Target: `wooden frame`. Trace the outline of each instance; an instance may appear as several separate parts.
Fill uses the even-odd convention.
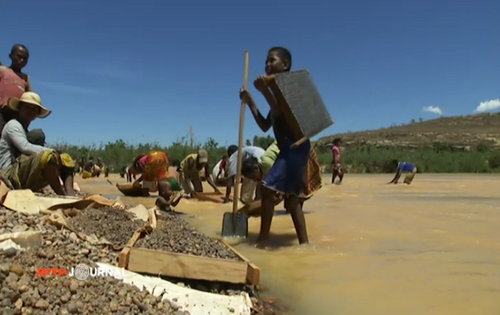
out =
[[[239,257],[241,261],[205,257],[141,248],[134,248],[135,243],[144,235],[144,231],[136,231],[119,255],[119,267],[134,272],[171,277],[198,280],[219,281],[224,282],[253,285],[256,286],[260,284],[260,269],[246,258],[229,245],[222,241],[225,246]]]
[[[307,141],[309,137],[303,134],[302,130],[294,115],[291,110],[289,105],[282,93],[280,88],[275,80],[275,75],[270,75],[266,77],[266,81],[272,93],[276,99],[280,110],[285,117],[286,122],[290,125],[293,134],[295,138],[299,140],[292,144],[292,148],[296,147]],[[308,70],[298,70],[300,71],[304,71],[308,72]],[[331,123],[334,123],[333,119]]]
[[[302,133],[301,128],[298,123],[293,114],[288,104],[275,80],[275,75],[270,75],[272,76],[268,76],[267,81],[270,88],[277,101],[279,109],[283,114],[287,123],[290,124],[291,129],[296,139],[301,139],[296,142],[302,141],[300,143],[306,142],[308,138]]]

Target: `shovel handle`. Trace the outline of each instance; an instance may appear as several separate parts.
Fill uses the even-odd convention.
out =
[[[244,137],[244,123],[246,103],[242,101],[241,104],[239,126],[239,140],[238,145],[237,168],[236,181],[235,181],[233,197],[233,214],[236,214],[238,209],[238,204],[237,200],[239,200],[239,189],[241,178],[242,151]],[[244,73],[243,86],[246,90],[248,84],[249,52],[245,50],[244,60]],[[237,216],[233,215],[233,227],[237,226],[236,225],[236,217]]]
[[[305,142],[309,139],[309,138],[305,136],[303,137],[291,145],[292,150],[293,149],[299,146]]]

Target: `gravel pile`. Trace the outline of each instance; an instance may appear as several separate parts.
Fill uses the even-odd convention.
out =
[[[30,231],[42,230],[44,225],[41,215],[30,215],[9,210],[0,207],[0,234],[17,232]]]
[[[84,210],[76,216],[68,219],[68,224],[78,232],[88,235],[95,235],[99,238],[104,238],[115,245],[125,245],[130,239],[135,231],[139,228],[145,225],[146,222],[139,220],[132,220],[136,217],[134,215],[123,210],[116,209],[111,207],[102,207]]]
[[[100,277],[89,280],[81,281],[68,276],[36,276],[37,268],[65,268],[69,270],[78,264],[83,263],[90,267],[96,267],[91,257],[102,257],[105,252],[97,250],[94,254],[94,249],[89,249],[87,245],[81,244],[59,231],[48,230],[44,232],[44,241],[47,246],[42,249],[32,249],[22,252],[11,248],[5,251],[0,251],[0,300],[2,304],[2,314],[52,314],[57,315],[68,314],[190,314],[178,310],[176,306],[151,295],[145,290],[141,292],[138,288],[125,284],[118,280],[108,277]]]
[[[0,302],[2,306],[2,315],[17,314],[174,314],[188,314],[177,309],[175,305],[162,301],[146,292],[111,278],[95,278],[90,281],[78,281],[74,278],[59,276],[36,276],[37,268],[70,268],[82,263],[92,266],[98,261],[116,265],[119,253],[104,245],[92,245],[79,239],[75,233],[43,223],[44,217],[40,215],[28,215],[0,208],[0,233],[34,230],[41,231],[44,243],[43,250],[18,251],[11,249],[0,252]],[[239,260],[237,256],[220,242],[200,233],[177,215],[162,213],[157,230],[139,241],[135,246],[208,257]],[[88,209],[67,221],[78,231],[89,235],[94,234],[117,244],[124,245],[131,237],[135,230],[146,222],[140,221],[132,221],[133,215],[123,210],[105,207],[96,209]],[[259,298],[256,293],[248,286],[216,282],[169,278],[163,278],[179,285],[202,291],[226,295],[238,295],[243,291],[249,293],[257,310],[254,314],[279,314]]]
[[[219,241],[209,237],[199,232],[185,221],[173,213],[172,215],[162,215],[163,220],[157,221],[157,228],[150,234],[140,239],[135,245],[135,247],[152,249],[199,256],[235,260],[241,259]]]

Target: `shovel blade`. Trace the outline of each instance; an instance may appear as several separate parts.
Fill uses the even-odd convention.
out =
[[[248,238],[248,216],[244,213],[238,213],[234,214],[231,212],[227,212],[223,214],[222,231],[222,237],[235,237]],[[236,216],[236,225],[233,230],[233,215]]]

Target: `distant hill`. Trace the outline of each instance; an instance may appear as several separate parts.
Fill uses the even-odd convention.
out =
[[[489,146],[495,148],[500,148],[500,113],[491,113],[487,114],[481,114],[464,116],[444,117],[436,119],[411,123],[382,129],[345,133],[322,137],[317,141],[317,145],[330,145],[334,138],[341,137],[344,147],[358,146],[363,144],[381,147],[399,147],[403,149],[429,147],[439,144],[445,144],[457,149],[467,151],[476,149],[481,146]]]

